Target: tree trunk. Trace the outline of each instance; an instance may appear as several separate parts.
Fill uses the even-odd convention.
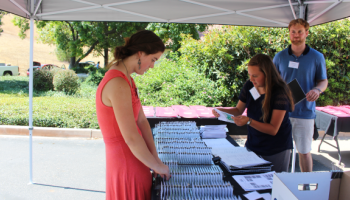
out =
[[[73,69],[71,68],[75,67],[76,63],[76,57],[71,57],[70,60],[69,69]]]
[[[109,54],[108,50],[110,50],[108,48],[104,48],[104,66],[105,68],[108,64],[108,52]]]

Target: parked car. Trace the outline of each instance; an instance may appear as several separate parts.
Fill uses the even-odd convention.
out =
[[[94,61],[86,61],[82,63],[88,63],[90,65],[94,65],[95,66],[96,65]]]
[[[33,66],[33,71],[38,70],[47,70],[60,69],[64,69],[66,68],[61,68],[56,65],[50,64],[43,64],[40,66]],[[30,73],[29,72],[29,68],[27,71],[27,75],[28,77]]]
[[[50,64],[43,64],[42,66],[41,64],[41,69],[44,70],[49,70],[58,69],[62,69],[56,65]]]
[[[91,65],[95,66],[95,63],[91,61],[85,61],[87,62],[82,62],[78,63],[78,68],[83,68]]]
[[[17,66],[12,66],[9,64],[6,65],[5,63],[0,63],[0,76],[10,75],[11,76],[16,76],[20,75],[19,71],[19,67]]]
[[[41,66],[33,66],[33,71],[40,70],[41,68]],[[30,70],[28,67],[27,71],[27,75],[28,77],[30,73],[29,70]]]
[[[39,66],[40,68],[41,64],[41,63],[36,61],[33,61],[33,66]]]

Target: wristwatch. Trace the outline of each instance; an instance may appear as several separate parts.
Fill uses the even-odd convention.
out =
[[[247,123],[248,127],[251,123],[252,119],[250,117]]]
[[[323,94],[322,93],[321,89],[320,89],[316,87],[312,88],[315,89],[319,91],[319,94]]]

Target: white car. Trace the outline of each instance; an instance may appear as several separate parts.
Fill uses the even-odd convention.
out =
[[[9,64],[5,65],[5,63],[0,63],[0,76],[4,76],[8,75],[12,76],[16,76],[20,75],[19,71],[19,67],[17,66],[12,66]]]

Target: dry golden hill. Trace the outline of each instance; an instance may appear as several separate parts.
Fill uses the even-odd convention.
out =
[[[2,19],[3,24],[1,28],[5,31],[1,33],[0,38],[0,63],[10,64],[13,66],[19,66],[21,76],[26,76],[26,72],[29,67],[29,30],[27,33],[27,37],[23,40],[18,37],[19,28],[13,25],[11,21],[14,15],[8,14],[10,15],[5,15]],[[34,29],[34,60],[42,63],[43,64],[54,64],[60,66],[65,65],[67,68],[70,63],[58,61],[56,56],[54,53],[55,47],[40,43],[36,39],[37,35],[36,33],[36,29]],[[84,62],[90,60],[95,62],[100,61],[101,64],[103,64],[103,57],[94,57],[91,53],[89,56],[83,59]]]

